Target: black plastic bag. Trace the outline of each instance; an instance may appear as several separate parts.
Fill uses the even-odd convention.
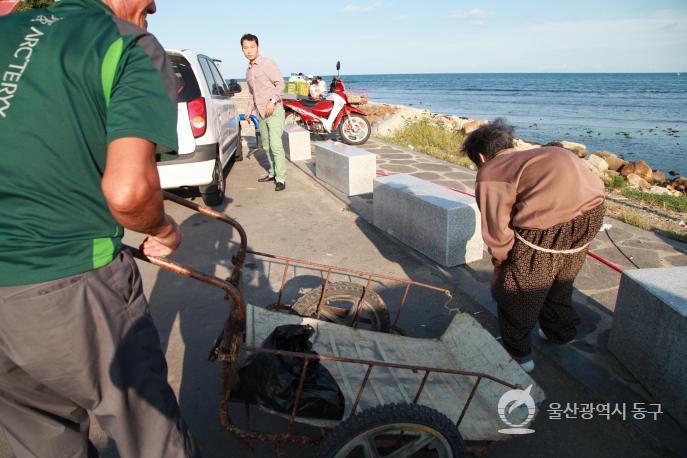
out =
[[[261,353],[252,353],[239,371],[239,391],[245,399],[256,401],[263,406],[282,413],[291,414],[295,401],[304,361],[302,358]],[[343,417],[345,406],[345,399],[337,383],[329,371],[316,360],[310,360],[304,382],[301,398],[298,405],[297,416],[324,419],[338,420]],[[308,325],[283,325],[276,328],[264,341],[262,347],[272,349],[314,354],[309,338],[314,334],[314,329]]]

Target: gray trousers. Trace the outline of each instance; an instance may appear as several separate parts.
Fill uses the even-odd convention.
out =
[[[89,418],[87,411],[91,411],[103,429],[114,441],[121,457],[183,457],[200,455],[182,420],[175,396],[167,381],[167,367],[143,291],[140,275],[130,254],[121,253],[108,266],[82,274],[44,283],[0,288],[0,425],[17,457],[82,457],[98,455],[88,438]]]

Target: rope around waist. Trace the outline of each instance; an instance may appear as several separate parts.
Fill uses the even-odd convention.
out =
[[[591,243],[591,241],[584,245],[573,249],[559,250],[550,249],[541,247],[526,240],[516,231],[514,231],[515,237],[527,246],[538,251],[546,253],[557,254],[575,254],[580,252],[587,248]]]

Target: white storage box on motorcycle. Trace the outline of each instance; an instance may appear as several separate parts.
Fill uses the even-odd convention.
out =
[[[376,174],[376,155],[363,149],[332,141],[317,143],[315,147],[316,177],[349,196],[371,193],[373,189],[373,185]]]
[[[299,126],[291,124],[293,125],[285,125],[282,136],[282,140],[285,150],[287,158],[291,161],[299,161],[311,159],[310,133],[305,129]]]

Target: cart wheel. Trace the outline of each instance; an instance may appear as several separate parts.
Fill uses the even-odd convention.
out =
[[[364,288],[361,284],[346,282],[333,282],[328,285],[326,295],[320,315],[323,320],[345,325],[352,326],[354,322],[358,304],[364,293]],[[391,323],[388,308],[380,296],[370,289],[365,297],[359,317],[358,327],[380,332],[391,332]],[[299,315],[305,317],[315,317],[322,292],[322,286],[309,291],[298,299],[291,309]]]
[[[425,406],[414,404],[388,404],[369,409],[349,418],[338,426],[321,442],[316,457],[321,458],[345,458],[350,457],[381,458],[422,456],[423,457],[457,458],[465,456],[463,441],[457,428],[446,416],[435,410]]]

